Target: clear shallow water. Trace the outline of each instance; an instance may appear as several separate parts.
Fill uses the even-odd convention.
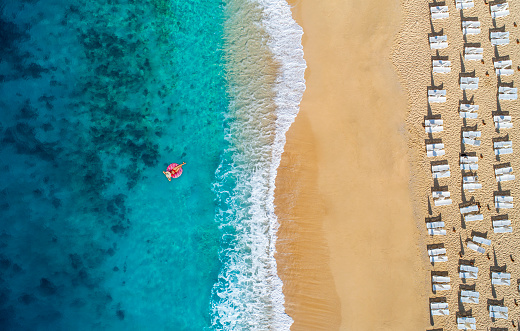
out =
[[[273,256],[277,225],[273,205],[274,180],[286,130],[294,118],[303,87],[303,60],[298,49],[301,33],[287,18],[288,7],[281,1],[206,1],[27,0],[14,3],[1,1],[0,44],[0,170],[0,326],[6,330],[174,330],[287,328],[291,321],[283,312],[283,297]],[[282,22],[296,52],[282,54],[276,50],[276,27],[268,31],[269,22]],[[182,177],[169,183],[161,173],[170,162],[187,161]],[[270,15],[270,10],[286,15],[282,18]]]

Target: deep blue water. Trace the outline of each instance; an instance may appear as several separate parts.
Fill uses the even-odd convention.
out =
[[[201,330],[211,325],[210,306],[211,290],[220,269],[218,254],[220,233],[215,218],[215,195],[212,189],[220,156],[225,147],[223,119],[228,107],[222,49],[224,7],[220,0],[23,0],[13,1],[1,0],[0,8],[0,330]],[[181,178],[168,182],[162,172],[170,162],[187,162]]]

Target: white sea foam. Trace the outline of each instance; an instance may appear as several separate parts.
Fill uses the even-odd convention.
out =
[[[228,4],[227,53],[227,66],[230,100],[230,112],[227,119],[227,138],[229,146],[216,173],[217,181],[213,187],[218,197],[219,210],[217,220],[223,233],[220,257],[222,265],[218,281],[213,288],[212,317],[212,328],[228,330],[289,330],[293,320],[285,313],[282,283],[277,274],[277,266],[275,258],[277,233],[279,225],[274,208],[275,179],[286,139],[285,134],[296,117],[305,87],[304,72],[306,67],[301,42],[303,31],[293,19],[290,8],[285,0],[229,0]]]

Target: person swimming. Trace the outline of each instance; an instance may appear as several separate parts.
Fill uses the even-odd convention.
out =
[[[164,170],[163,172],[169,181],[171,181],[171,178],[175,178],[179,177],[182,173],[182,166],[186,164],[184,161],[183,163],[179,165],[174,163],[170,164],[165,172]]]

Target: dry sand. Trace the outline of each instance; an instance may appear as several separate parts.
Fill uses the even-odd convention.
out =
[[[278,260],[286,298],[287,313],[295,319],[293,330],[411,330],[432,329],[457,330],[456,313],[469,310],[477,320],[477,329],[518,326],[520,297],[517,288],[520,271],[518,208],[497,211],[494,207],[493,195],[499,188],[493,174],[493,165],[510,161],[516,175],[520,175],[520,160],[516,153],[495,159],[491,140],[509,134],[515,149],[520,148],[517,130],[520,126],[518,101],[501,102],[499,106],[513,116],[514,128],[497,132],[494,127],[492,113],[497,110],[497,78],[493,69],[494,51],[488,37],[492,22],[487,4],[480,0],[475,0],[475,8],[463,11],[465,17],[478,17],[482,25],[482,33],[467,37],[467,42],[480,42],[484,50],[484,61],[462,61],[464,39],[460,27],[461,16],[453,1],[447,1],[451,17],[433,22],[434,31],[443,30],[448,37],[449,47],[439,51],[452,61],[452,73],[433,75],[433,83],[447,89],[448,101],[428,108],[427,87],[432,85],[431,58],[435,53],[428,46],[428,35],[431,31],[428,0],[349,1],[339,0],[325,1],[295,0],[293,14],[305,32],[303,43],[308,69],[306,74],[307,86],[298,116],[290,131],[277,182],[277,210],[281,223]],[[466,92],[480,107],[478,120],[466,120],[467,125],[477,125],[482,134],[482,146],[464,148],[480,156],[478,176],[483,189],[471,193],[462,191],[458,158],[461,151],[460,130],[464,123],[458,113],[459,100],[464,97],[457,82],[462,68],[480,78],[478,90]],[[511,44],[498,47],[499,56],[510,55],[515,69],[520,63],[520,28],[514,27],[513,21],[520,23],[520,4],[510,1],[511,15],[497,20],[497,27],[505,26],[510,33]],[[453,201],[451,206],[431,207],[431,189],[434,185],[429,162],[446,159],[451,167],[451,177],[439,180],[438,184],[449,187]],[[424,148],[426,134],[422,125],[427,112],[443,116],[444,132],[433,135],[446,145],[446,156],[427,159]],[[459,214],[459,203],[473,198],[480,203],[484,220],[465,224]],[[486,234],[493,244],[485,249],[491,258],[467,249],[465,242],[475,231]],[[479,267],[479,279],[461,282],[458,276],[459,254]],[[452,290],[432,294],[430,271],[448,271]],[[441,214],[448,231],[446,236],[427,236],[424,218]],[[427,244],[444,243],[450,260],[446,263],[428,264]],[[513,224],[513,234],[494,234],[490,217],[507,213]],[[430,318],[429,313],[429,298],[446,298],[450,308],[450,316]],[[491,286],[490,268],[494,266],[505,267],[511,274],[511,286]],[[472,286],[480,293],[480,304],[458,304],[458,294],[462,284]],[[509,308],[509,319],[492,321],[487,310],[489,300],[498,300]],[[500,188],[511,192],[516,204],[520,198],[518,186],[516,181],[503,183]],[[512,82],[520,73],[503,78],[503,82]]]
[[[320,1],[303,0],[293,2],[295,18],[304,30],[303,46],[308,67],[306,74],[307,88],[302,101],[300,113],[287,135],[287,143],[277,181],[276,204],[281,225],[277,249],[280,275],[284,283],[288,314],[294,318],[293,330],[419,330],[428,327],[428,304],[429,274],[424,251],[425,242],[420,239],[419,217],[414,218],[409,187],[410,170],[406,128],[407,100],[391,61],[393,47],[402,19],[399,1],[352,1],[348,0]]]

